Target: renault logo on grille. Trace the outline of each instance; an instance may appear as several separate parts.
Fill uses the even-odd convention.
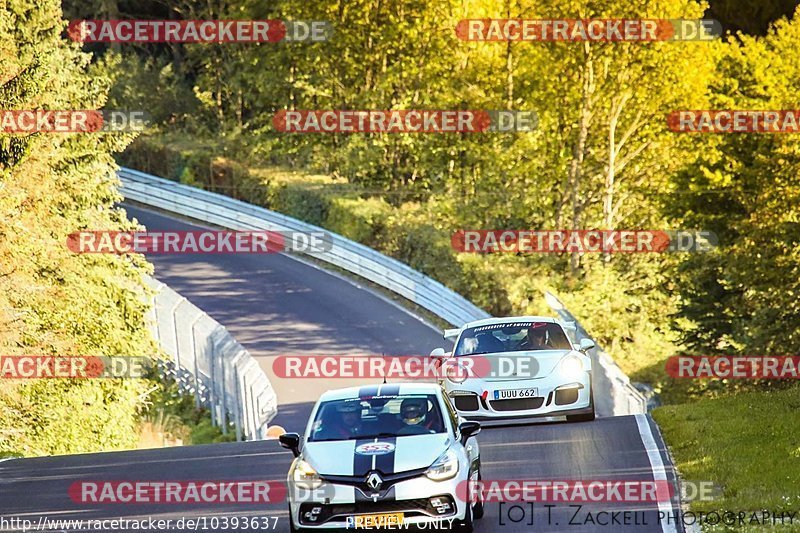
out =
[[[383,483],[383,480],[378,473],[372,472],[367,476],[366,483],[368,487],[369,487],[374,491],[378,491]]]

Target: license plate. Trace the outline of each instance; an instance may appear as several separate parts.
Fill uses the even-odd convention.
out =
[[[536,397],[538,392],[537,388],[526,388],[522,389],[500,390],[494,390],[494,400],[506,399],[527,398]]]
[[[396,526],[403,524],[404,517],[404,513],[386,513],[384,514],[376,514],[351,516],[347,518],[347,529],[372,529]]]

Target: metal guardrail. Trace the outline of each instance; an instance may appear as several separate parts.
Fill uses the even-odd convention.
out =
[[[309,251],[307,255],[349,271],[404,297],[458,327],[469,321],[490,317],[490,315],[447,287],[402,263],[360,244],[318,227],[284,215],[221,195],[122,167],[118,172],[122,185],[121,191],[125,198],[229,229],[240,230],[292,231],[301,232],[324,232],[332,236],[331,249],[319,252]]]
[[[145,282],[156,291],[148,318],[152,334],[171,359],[161,364],[161,372],[175,379],[181,391],[194,394],[197,406],[207,407],[211,412],[213,424],[227,434],[229,422],[234,424],[237,440],[255,440],[266,438],[268,422],[277,414],[277,398],[269,380],[258,364],[242,346],[234,340],[224,327],[166,285],[148,276]]]
[[[122,167],[118,172],[125,198],[228,229],[239,230],[291,231],[312,233],[323,232],[331,236],[331,249],[324,251],[307,251],[308,255],[358,275],[404,297],[459,328],[468,322],[492,316],[447,287],[402,263],[365,246],[318,227],[284,215],[221,195]],[[646,398],[632,386],[629,379],[605,352],[598,347],[595,354],[600,367],[612,389],[614,414],[634,414],[646,412]],[[576,322],[577,334],[591,338],[572,314],[552,294],[546,293],[547,301],[562,320]]]
[[[647,400],[643,394],[632,385],[629,378],[603,349],[597,345],[593,352],[605,379],[610,382],[611,388],[613,415],[643,414],[647,412]],[[591,338],[588,332],[583,328],[579,322],[552,293],[547,292],[545,296],[547,303],[559,316],[563,321],[572,322],[576,325],[575,336],[575,342],[579,342],[583,338]]]

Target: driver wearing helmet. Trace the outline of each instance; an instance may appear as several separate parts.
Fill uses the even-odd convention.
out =
[[[547,341],[547,333],[546,328],[542,327],[537,328],[533,327],[528,329],[526,336],[520,344],[519,349],[526,350],[537,350],[549,348]]]
[[[334,433],[336,437],[347,438],[357,435],[361,432],[362,421],[361,406],[359,402],[343,402],[336,405],[336,410],[339,415],[339,419],[334,429]]]
[[[400,432],[412,434],[417,433],[426,433],[431,432],[430,428],[425,424],[427,416],[428,406],[428,401],[424,398],[407,398],[402,401],[400,409],[400,417],[402,422]]]

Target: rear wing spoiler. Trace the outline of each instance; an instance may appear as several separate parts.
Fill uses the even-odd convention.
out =
[[[454,340],[457,338],[461,331],[461,328],[458,328],[454,329],[445,329],[443,333],[443,337],[446,339],[455,341]]]
[[[574,344],[578,342],[577,336],[578,334],[578,330],[576,321],[566,321],[558,320],[557,322],[563,327],[566,333],[569,338],[570,342]]]
[[[561,324],[564,329],[574,332],[577,332],[577,325],[575,321],[559,321],[561,320],[557,321]]]

